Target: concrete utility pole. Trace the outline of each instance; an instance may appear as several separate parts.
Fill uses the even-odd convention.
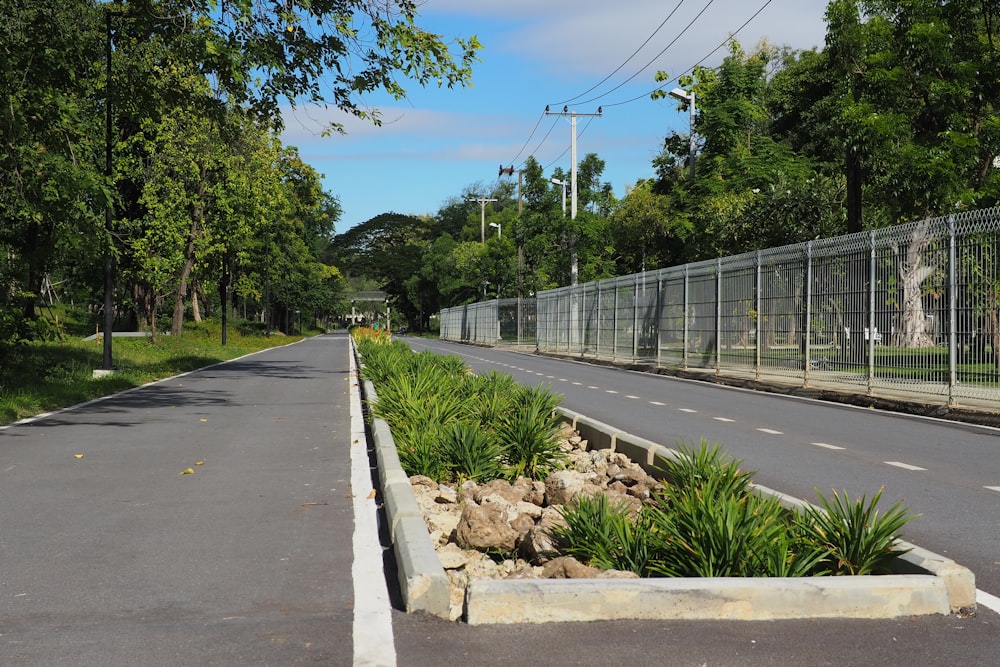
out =
[[[570,181],[571,197],[571,220],[575,220],[577,215],[578,201],[577,175],[578,171],[577,160],[577,117],[602,117],[602,108],[598,107],[597,113],[591,114],[583,114],[571,111],[565,105],[562,112],[550,112],[548,105],[544,113],[548,116],[555,116],[570,117],[571,121],[571,177]],[[571,269],[570,284],[575,286],[578,282],[578,266],[575,242],[575,238],[570,238],[571,252]]]
[[[466,201],[473,202],[478,202],[481,206],[481,242],[485,244],[485,207],[487,203],[495,202],[499,201],[494,198],[470,198]]]

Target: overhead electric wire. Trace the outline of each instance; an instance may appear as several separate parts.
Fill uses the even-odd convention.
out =
[[[623,62],[613,71],[603,79],[589,89],[573,97],[555,104],[555,106],[571,103],[581,97],[588,94],[603,84],[616,74],[638,54],[667,23],[686,0],[680,0],[674,8],[649,37]]]
[[[759,9],[725,40],[689,68],[682,70],[683,73],[691,72],[707,60],[718,51],[725,46],[773,2],[773,0],[767,0]],[[672,83],[678,81],[679,75],[665,82],[647,93],[623,101],[612,103],[603,103],[602,107],[610,107],[621,106],[648,97],[658,91],[662,90]]]
[[[545,115],[543,111],[539,117],[534,128],[529,136],[525,141],[520,150],[510,162],[511,164],[515,163],[520,156],[524,151],[531,139],[533,137]],[[551,128],[549,132],[551,133]],[[549,135],[547,133],[546,137]]]
[[[645,65],[623,81],[606,92],[592,98],[576,103],[579,104],[587,104],[601,99],[619,89],[643,72],[659,58],[682,37],[705,12],[713,4],[714,0],[709,0],[706,4],[684,28],[658,53]]]

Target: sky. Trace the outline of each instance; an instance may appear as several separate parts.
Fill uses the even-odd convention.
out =
[[[449,201],[471,191],[487,197],[501,166],[519,168],[533,155],[549,177],[555,168],[570,171],[571,119],[544,115],[544,109],[577,111],[577,160],[592,152],[605,162],[603,179],[620,199],[637,180],[653,176],[652,160],[671,131],[687,133],[689,118],[672,98],[651,100],[648,93],[660,87],[670,91],[677,82],[656,83],[653,76],[660,70],[674,77],[689,73],[695,65],[717,66],[727,53],[726,42],[732,33],[748,52],[763,39],[780,46],[807,49],[824,45],[826,0],[626,0],[422,0],[417,25],[447,38],[476,36],[483,46],[472,73],[472,85],[453,89],[407,85],[408,97],[400,101],[378,94],[364,99],[381,113],[382,126],[309,104],[285,112],[284,144],[297,146],[303,159],[323,175],[324,189],[339,199],[343,212],[336,228],[337,234],[385,212],[432,216]],[[320,135],[330,121],[343,123],[347,134]],[[590,119],[582,114],[595,114],[601,106],[602,116]]]

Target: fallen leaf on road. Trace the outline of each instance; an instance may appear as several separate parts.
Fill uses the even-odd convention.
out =
[[[376,496],[376,490],[372,489],[368,496],[369,499],[374,499]]]
[[[209,421],[205,418],[202,418],[201,417],[200,422],[206,422]]]
[[[180,475],[193,474],[195,473],[194,469],[192,468],[187,468],[179,473]]]
[[[199,466],[204,465],[204,461],[198,461],[194,464],[197,466]]]
[[[78,459],[80,459],[84,458],[84,454],[82,453],[77,453],[79,454],[74,454],[74,457]]]

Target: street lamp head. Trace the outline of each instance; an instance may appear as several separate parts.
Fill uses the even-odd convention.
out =
[[[675,88],[668,92],[670,96],[681,101],[691,101],[691,94],[687,91],[681,88]]]
[[[559,186],[565,186],[566,182],[562,180],[555,178],[551,178],[550,181],[552,183]]]

